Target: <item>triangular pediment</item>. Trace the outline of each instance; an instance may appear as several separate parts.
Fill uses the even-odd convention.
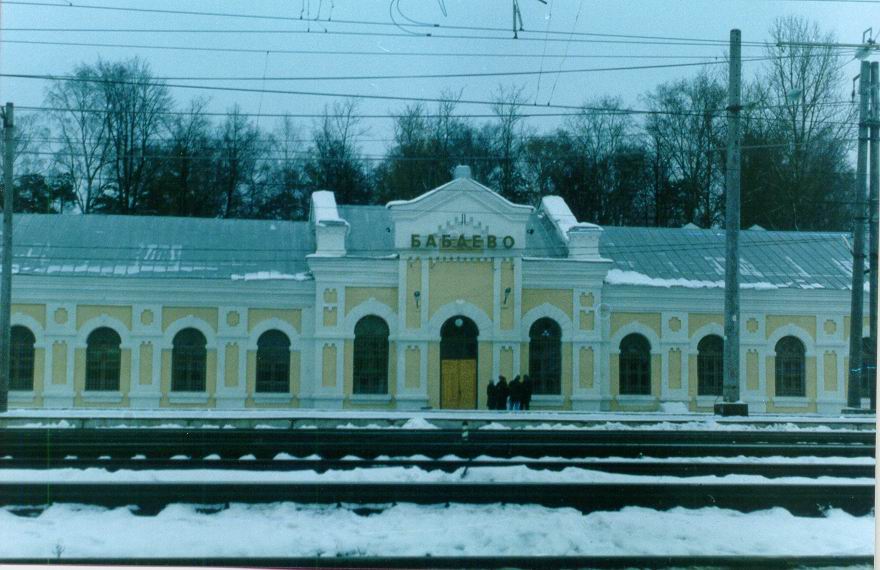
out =
[[[426,249],[426,243],[431,244],[428,248],[444,249],[441,245],[445,235],[457,244],[464,235],[469,247],[456,249],[473,252],[489,248],[490,243],[514,245],[507,247],[500,245],[498,249],[519,249],[525,245],[526,225],[533,210],[531,206],[515,204],[489,188],[467,177],[460,177],[411,200],[390,202],[387,206],[391,212],[395,234],[395,245],[397,249]]]

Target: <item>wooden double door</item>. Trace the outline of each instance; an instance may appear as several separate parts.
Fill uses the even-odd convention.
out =
[[[456,316],[447,320],[441,328],[440,364],[441,368],[441,390],[440,407],[444,409],[476,409],[478,404],[477,396],[478,344],[477,346],[478,329],[473,321],[463,316]]]
[[[441,409],[476,409],[477,385],[477,359],[447,359],[441,361],[441,383],[442,387],[441,398]]]

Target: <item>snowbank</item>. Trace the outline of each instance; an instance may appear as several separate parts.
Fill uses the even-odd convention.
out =
[[[77,557],[224,557],[277,556],[300,557],[376,556],[607,555],[872,555],[874,516],[855,517],[835,509],[818,518],[797,517],[780,508],[746,514],[719,508],[655,510],[631,507],[615,512],[596,512],[585,515],[575,510],[513,505],[474,505],[422,506],[398,504],[365,518],[346,507],[278,503],[263,505],[237,505],[213,514],[202,514],[193,505],[171,505],[154,517],[137,516],[125,508],[111,509],[71,505],[54,505],[35,518],[16,517],[9,509],[0,509],[0,558],[36,558]]]

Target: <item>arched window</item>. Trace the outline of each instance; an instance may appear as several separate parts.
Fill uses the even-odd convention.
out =
[[[534,394],[561,394],[561,328],[555,321],[549,318],[541,318],[534,322],[530,329],[529,356],[529,375],[533,383]]]
[[[723,339],[717,335],[709,335],[700,340],[698,347],[698,395],[717,396],[722,395],[723,385]]]
[[[206,390],[206,362],[207,354],[205,337],[198,329],[188,328],[178,332],[173,339],[172,362],[172,391],[200,392]]]
[[[630,334],[622,339],[620,346],[619,369],[620,395],[651,395],[651,366],[650,343],[645,337],[639,334]]]
[[[355,326],[355,331],[353,362],[353,393],[358,394],[386,394],[388,390],[389,336],[389,328],[383,319],[372,315],[361,318]]]
[[[256,361],[256,392],[284,393],[289,391],[290,381],[290,340],[283,332],[276,330],[269,330],[260,336],[257,343],[258,347]]]
[[[802,397],[806,395],[805,384],[805,349],[803,344],[797,337],[787,336],[778,341],[775,348],[776,353],[775,368],[775,396],[798,396]]]
[[[91,332],[87,338],[85,391],[116,391],[120,389],[121,350],[120,348],[121,339],[113,329],[102,327]]]
[[[35,350],[35,337],[31,331],[23,326],[12,326],[11,331],[11,373],[9,390],[21,390],[28,391],[33,390]]]

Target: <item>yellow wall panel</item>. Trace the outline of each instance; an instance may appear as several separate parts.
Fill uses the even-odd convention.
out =
[[[499,373],[509,379],[510,379],[515,375],[514,370],[514,365],[513,350],[503,348],[500,350]]]
[[[593,330],[594,326],[594,320],[595,316],[593,311],[581,310],[580,313],[580,330]]]
[[[419,387],[420,381],[421,357],[421,351],[416,347],[407,347],[404,358],[405,358],[405,376],[404,383],[406,388],[411,389],[415,389]]]
[[[87,321],[105,314],[109,317],[116,319],[122,322],[128,330],[131,330],[132,324],[132,308],[129,306],[111,306],[89,305],[78,305],[76,311],[76,323],[77,329],[81,328]]]
[[[246,384],[246,392],[249,399],[251,399],[255,393],[256,371],[256,358],[257,350],[246,350],[246,361],[245,365],[246,369],[246,376],[245,380]]]
[[[216,332],[218,325],[218,312],[217,308],[209,307],[163,307],[162,312],[162,327],[164,332],[173,322],[191,315],[206,322]]]
[[[824,356],[824,368],[823,373],[824,389],[827,391],[836,391],[838,387],[837,354],[835,351],[825,351]]]
[[[239,381],[239,346],[235,343],[228,343],[225,347],[224,370],[224,387],[233,387],[238,385]]]
[[[660,395],[660,391],[662,368],[662,362],[661,355],[657,354],[651,354],[651,395],[658,396]]]
[[[492,319],[493,315],[493,304],[494,276],[493,263],[489,261],[432,261],[429,266],[430,292],[430,300],[429,309],[432,316],[439,309],[445,305],[461,299],[471,303],[482,310]],[[489,331],[480,331],[484,334]]]
[[[563,343],[561,352],[562,360],[561,364],[562,368],[561,375],[561,394],[564,396],[566,405],[570,406],[570,399],[572,392],[573,381],[572,376],[573,365],[572,364],[572,347],[571,343]]]
[[[301,356],[301,351],[292,350],[290,353],[290,391],[294,398],[299,399],[301,389],[300,382]]]
[[[439,408],[440,404],[440,347],[439,342],[432,342],[428,344],[428,361],[427,365],[428,385],[429,405],[434,408]]]
[[[688,334],[689,338],[693,336],[697,330],[708,324],[713,323],[723,326],[723,316],[720,314],[711,314],[693,313],[688,315]]]
[[[671,349],[668,354],[668,369],[669,385],[670,389],[680,389],[682,381],[681,376],[682,369],[681,350],[677,349]]]
[[[337,312],[336,307],[324,307],[323,312],[323,326],[328,327],[335,327],[337,324]]]
[[[765,378],[766,376],[766,396],[768,400],[772,399],[775,393],[775,357],[767,355],[766,360]]]
[[[406,266],[406,299],[405,303],[406,311],[406,324],[407,328],[419,328],[421,323],[420,308],[421,303],[427,302],[427,296],[425,291],[421,291],[422,287],[421,278],[421,261],[417,259],[412,260],[408,260]],[[417,307],[415,293],[420,292],[419,304]]]
[[[525,342],[521,343],[520,358],[520,375],[529,374],[529,366],[530,362],[529,353],[529,342]]]
[[[43,392],[45,375],[45,349],[41,348],[36,348],[34,351],[34,369],[33,390],[37,398],[39,398]]]
[[[152,364],[153,347],[150,342],[142,342],[139,348],[139,385],[149,385],[152,381]]]
[[[609,354],[610,380],[610,392],[612,396],[617,396],[620,392],[619,369],[619,354]]]
[[[513,262],[509,260],[505,260],[500,263],[501,279],[499,292],[501,304],[500,309],[501,314],[500,318],[502,330],[510,330],[514,328],[514,318],[515,304],[517,292],[515,285],[515,267]],[[510,289],[510,293],[506,295],[506,303],[505,300],[505,290]]]
[[[688,373],[688,394],[691,399],[695,399],[698,394],[698,356],[690,353],[687,357]]]
[[[17,313],[29,316],[38,322],[44,329],[46,325],[46,306],[41,304],[12,304],[11,311],[13,315]]]
[[[322,352],[323,363],[322,386],[329,388],[336,386],[337,368],[337,359],[336,355],[337,349],[335,345],[330,344],[323,347],[323,354]]]
[[[759,353],[755,350],[748,350],[746,353],[746,388],[752,390],[757,390],[759,386]]]
[[[589,389],[593,387],[594,377],[594,353],[592,347],[581,347],[579,351],[579,379],[580,387],[584,389]]]
[[[610,333],[612,337],[623,327],[630,323],[637,322],[651,329],[659,338],[660,332],[661,315],[658,313],[644,313],[622,312],[612,313],[611,320],[611,329]],[[653,350],[658,347],[652,347]]]
[[[67,383],[67,354],[68,352],[66,343],[62,341],[54,341],[52,347],[52,382],[55,386]]]
[[[398,292],[397,288],[387,287],[347,287],[345,298],[345,314],[348,315],[352,309],[371,298],[390,307],[392,311],[397,312],[398,302]]]
[[[814,339],[816,338],[816,317],[803,315],[768,315],[766,321],[766,337],[769,338],[779,328],[786,325],[791,324],[795,325],[803,329]]]
[[[277,318],[288,323],[298,332],[302,333],[302,324],[301,326],[302,313],[301,309],[280,309],[256,308],[248,310],[248,332],[253,331],[255,327],[264,321],[273,318]]]
[[[546,303],[553,305],[562,311],[571,319],[573,319],[573,304],[572,291],[564,289],[523,289],[522,294],[522,314],[524,315],[534,308]]]

